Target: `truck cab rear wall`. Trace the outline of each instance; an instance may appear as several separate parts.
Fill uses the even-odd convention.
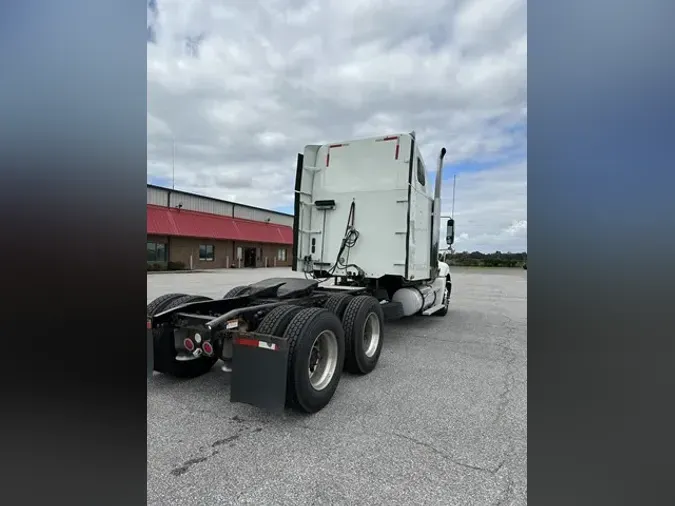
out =
[[[341,144],[321,146],[318,153],[318,166],[325,170],[318,171],[315,185],[318,192],[314,200],[322,198],[319,193],[323,190],[338,194],[350,194],[376,189],[380,191],[385,190],[407,189],[409,177],[408,168],[411,138],[407,135],[401,135],[398,141],[388,141],[382,142],[377,138],[349,142]],[[404,155],[396,157],[396,145]]]
[[[327,270],[335,264],[345,236],[345,230],[352,204],[354,205],[354,227],[359,233],[356,244],[344,256],[344,263],[357,265],[367,278],[377,278],[387,275],[399,276],[417,280],[430,278],[431,224],[432,199],[429,180],[418,148],[411,133],[351,141],[339,142],[320,146],[312,145],[306,147],[301,158],[303,167],[297,174],[298,201],[295,226],[297,238],[295,270]],[[328,209],[314,204],[318,201],[335,201],[335,206]],[[333,274],[344,275],[348,270],[337,266]],[[311,262],[304,260],[310,256]]]

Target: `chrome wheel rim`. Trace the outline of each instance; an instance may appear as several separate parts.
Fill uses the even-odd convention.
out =
[[[322,390],[327,387],[333,378],[337,368],[338,356],[338,344],[336,335],[331,330],[325,330],[316,337],[310,351],[308,373],[311,386],[316,390]]]
[[[379,319],[375,313],[369,313],[364,324],[362,335],[363,335],[363,346],[365,357],[372,358],[375,354],[379,345],[381,337],[381,328]]]

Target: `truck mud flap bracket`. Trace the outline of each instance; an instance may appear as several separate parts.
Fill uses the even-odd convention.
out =
[[[232,370],[231,378],[230,401],[248,404],[272,411],[281,411],[285,408],[289,348],[287,340],[279,337],[252,333],[239,333],[233,340]]]

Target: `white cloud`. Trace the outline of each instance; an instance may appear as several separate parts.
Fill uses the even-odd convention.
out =
[[[477,172],[458,174],[455,191],[455,206],[454,213],[456,234],[455,251],[522,251],[527,249],[527,170],[525,161]],[[452,205],[452,181],[446,181],[442,187],[443,201],[443,215],[451,215]]]
[[[295,155],[306,144],[398,131],[417,130],[429,168],[441,145],[447,147],[446,171],[451,173],[466,162],[490,164],[490,168],[477,173],[459,172],[457,183],[457,249],[526,249],[526,144],[524,131],[513,126],[526,123],[526,2],[522,0],[428,0],[424,6],[401,0],[157,0],[157,12],[149,15],[156,43],[148,46],[148,176],[171,178],[173,136],[175,141],[176,188],[268,207],[291,205]],[[451,192],[445,190],[445,207],[449,209]]]

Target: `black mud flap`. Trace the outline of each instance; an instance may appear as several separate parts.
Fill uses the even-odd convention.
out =
[[[147,326],[146,338],[147,342],[147,376],[148,378],[152,376],[154,368],[154,345],[153,332],[150,327],[151,323],[148,319]]]
[[[281,411],[285,408],[288,361],[288,341],[282,338],[252,333],[241,333],[233,339],[232,371],[231,378],[230,401],[248,404],[272,411]]]

